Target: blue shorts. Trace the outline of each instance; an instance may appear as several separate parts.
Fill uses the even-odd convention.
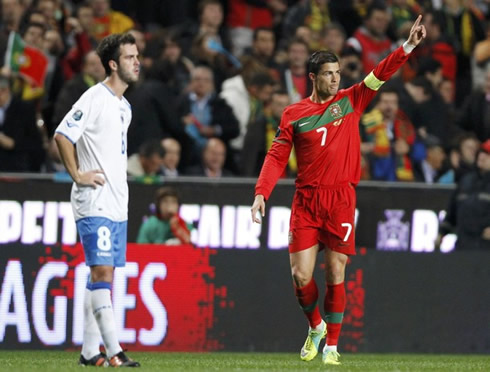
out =
[[[109,219],[102,217],[86,217],[76,221],[77,228],[84,250],[86,265],[91,266],[100,265],[120,267],[125,266],[126,260],[127,228],[127,221],[121,222],[114,222]]]

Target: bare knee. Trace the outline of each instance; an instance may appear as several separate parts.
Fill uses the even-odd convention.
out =
[[[343,282],[345,278],[345,269],[347,262],[347,256],[343,255],[339,256],[340,255],[334,255],[329,257],[326,261],[326,280],[328,284],[338,284]]]
[[[312,277],[312,273],[302,269],[298,267],[293,266],[292,269],[292,277],[296,287],[303,287],[305,286],[311,281]]]
[[[112,283],[113,279],[113,274],[114,268],[111,266],[91,266],[90,270],[91,272],[91,281],[92,283],[97,282],[103,282]]]

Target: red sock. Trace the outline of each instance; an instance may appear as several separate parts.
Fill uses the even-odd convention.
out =
[[[318,289],[316,283],[313,278],[306,286],[302,287],[295,287],[295,293],[301,308],[302,308],[304,313],[308,320],[310,327],[313,328],[320,324],[322,320],[317,302],[318,300]]]
[[[327,285],[327,289],[324,304],[327,326],[327,336],[326,345],[337,345],[341,329],[343,316],[346,304],[346,296],[344,282],[333,285]]]

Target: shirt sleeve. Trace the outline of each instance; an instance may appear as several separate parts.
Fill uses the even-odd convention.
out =
[[[286,110],[283,115],[275,138],[265,158],[255,189],[255,195],[262,194],[267,201],[279,178],[282,174],[288,162],[293,143],[293,127],[291,124]]]
[[[65,116],[57,127],[56,132],[62,134],[69,139],[72,143],[76,143],[86,129],[88,124],[94,123],[102,108],[104,103],[99,99],[95,99],[94,91],[91,90],[84,93]]]
[[[352,95],[352,100],[354,104],[354,109],[359,112],[362,112],[366,108],[382,85],[408,60],[409,56],[405,54],[402,45],[385,58],[365,77],[363,81],[346,90]]]

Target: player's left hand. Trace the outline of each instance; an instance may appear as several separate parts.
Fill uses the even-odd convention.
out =
[[[426,37],[426,31],[425,26],[420,24],[420,23],[422,19],[422,15],[419,15],[415,22],[414,23],[410,31],[410,34],[407,40],[408,44],[409,44],[415,47],[416,46]]]

